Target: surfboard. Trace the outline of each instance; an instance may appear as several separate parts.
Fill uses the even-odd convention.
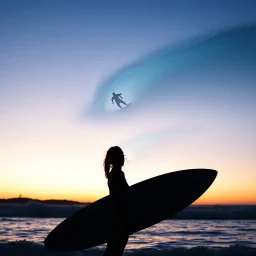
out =
[[[177,213],[191,204],[196,200],[211,186],[217,175],[217,171],[209,169],[188,169],[164,174],[146,180],[133,185],[128,188],[118,196],[126,215],[121,217],[116,208],[115,201],[117,199],[110,195],[102,198],[86,206],[63,221],[49,233],[44,242],[45,246],[49,251],[62,252],[74,251],[78,250],[85,249],[103,244],[110,240],[118,238],[124,231],[124,224],[129,227],[129,234],[132,234],[172,217]]]
[[[128,104],[124,107],[121,109],[121,111],[126,109],[127,108],[132,104],[130,103]]]

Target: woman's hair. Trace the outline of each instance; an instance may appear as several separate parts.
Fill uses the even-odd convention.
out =
[[[124,154],[121,148],[117,146],[115,146],[110,148],[109,148],[106,154],[106,156],[104,162],[104,167],[105,175],[108,180],[110,172],[110,167],[117,166],[123,166],[124,162]]]

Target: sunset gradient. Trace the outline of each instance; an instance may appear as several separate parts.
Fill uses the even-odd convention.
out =
[[[206,168],[218,170],[218,176],[213,184],[195,204],[256,204],[256,73],[256,50],[251,46],[256,37],[256,1],[211,1],[196,0],[192,5],[190,1],[134,1],[25,1],[0,1],[0,121],[0,198],[25,197],[40,199],[64,199],[85,202],[92,202],[108,194],[107,182],[104,175],[103,162],[107,149],[115,144],[123,148],[126,160],[124,170],[129,185],[168,172],[196,168]],[[162,76],[156,76],[154,67],[159,68],[174,56],[170,49],[184,45],[192,57],[182,60],[181,52],[176,63]],[[122,112],[111,101],[112,90],[122,94],[125,101],[133,103]],[[200,50],[200,44],[209,49],[216,55]],[[189,47],[196,42],[199,48],[195,52]],[[217,40],[223,40],[229,44],[222,44]],[[225,41],[229,35],[233,39]],[[178,68],[176,74],[172,67]]]

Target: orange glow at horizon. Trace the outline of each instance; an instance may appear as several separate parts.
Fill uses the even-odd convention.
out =
[[[244,194],[246,195],[240,194],[234,197],[234,194],[232,193],[228,193],[230,194],[215,196],[211,196],[203,195],[193,204],[197,205],[201,205],[199,204],[205,205],[203,204],[210,205],[220,204],[229,205],[234,205],[238,204],[245,205],[256,205],[256,199],[255,195],[256,194],[252,195]]]
[[[69,200],[83,202],[93,202],[109,194],[102,164],[106,150],[112,145],[120,145],[123,149],[128,160],[124,167],[125,176],[130,185],[161,174],[173,171],[194,168],[212,168],[218,170],[218,176],[210,188],[193,204],[256,204],[256,188],[255,184],[256,176],[255,168],[256,164],[254,155],[255,145],[248,134],[238,136],[227,128],[224,136],[216,132],[216,126],[204,132],[193,133],[190,137],[183,136],[166,139],[164,145],[160,142],[143,148],[143,153],[126,146],[125,142],[129,141],[127,134],[132,138],[137,138],[137,132],[134,127],[121,129],[116,132],[106,126],[102,132],[99,126],[89,124],[83,125],[75,123],[69,123],[64,120],[58,120],[59,124],[50,125],[45,117],[44,126],[40,127],[40,123],[34,123],[33,119],[29,128],[19,126],[18,130],[6,128],[5,132],[6,136],[1,137],[2,146],[0,152],[3,157],[0,162],[1,179],[0,184],[0,198],[11,198],[19,196],[44,200],[48,199]],[[148,123],[140,123],[141,132],[147,131]],[[10,127],[15,127],[14,123],[10,123]],[[140,122],[136,119],[135,123]],[[53,118],[54,122],[58,121]]]
[[[193,203],[195,205],[216,205],[220,204],[225,205],[256,205],[256,193],[251,193],[247,192],[241,193],[232,191],[228,192],[226,191],[216,191],[214,192],[210,191],[206,191],[202,196]],[[64,193],[54,193],[56,194],[32,192],[27,191],[27,193],[21,194],[22,197],[43,200],[47,200],[51,199],[58,200],[68,200],[80,202],[85,203],[91,203],[99,199],[108,195],[107,189],[103,189],[103,190],[87,192],[87,193],[71,193],[69,190]],[[8,193],[4,192],[5,191],[0,190],[0,199],[16,198],[20,196],[20,195],[13,191],[8,191]]]

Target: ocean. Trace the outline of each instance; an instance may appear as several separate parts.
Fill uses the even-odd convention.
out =
[[[245,255],[256,256],[256,206],[190,206],[181,212],[173,219],[169,219],[134,234],[130,236],[124,255],[162,255],[184,255],[188,256],[193,255]],[[52,253],[47,251],[44,247],[43,243],[44,239],[51,230],[65,218],[56,217],[56,215],[68,215],[83,206],[57,206],[31,203],[23,205],[7,205],[0,204],[0,256],[29,255],[57,255],[78,256],[83,255],[100,256],[104,251],[105,245],[103,245],[89,249],[70,253]],[[57,213],[52,217],[47,217],[25,216],[28,215],[46,215],[45,211],[48,207]],[[18,217],[14,215],[23,215]]]

